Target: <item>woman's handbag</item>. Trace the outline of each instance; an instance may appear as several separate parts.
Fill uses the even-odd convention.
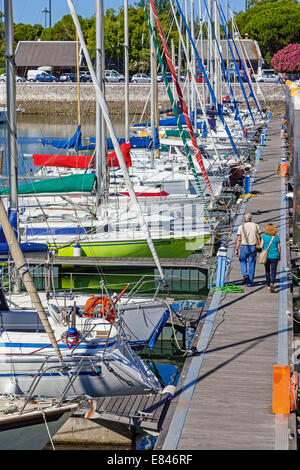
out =
[[[267,260],[268,252],[269,249],[272,242],[274,238],[274,235],[271,239],[269,244],[266,250],[262,250],[260,254],[259,253],[259,258],[258,260],[260,264],[265,264]]]

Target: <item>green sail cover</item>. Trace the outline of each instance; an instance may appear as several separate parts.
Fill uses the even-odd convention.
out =
[[[79,192],[91,192],[93,189],[95,178],[95,173],[88,173],[86,174],[77,174],[65,176],[57,178],[50,179],[33,182],[18,186],[18,194],[31,194],[54,193]],[[9,187],[0,189],[0,194],[9,194]]]
[[[169,129],[167,130],[166,131],[166,136],[169,137],[181,137],[180,131],[177,129]],[[184,130],[183,132],[183,136],[187,139],[190,139],[190,136],[188,131]],[[196,138],[200,135],[197,133],[195,133],[195,136]]]

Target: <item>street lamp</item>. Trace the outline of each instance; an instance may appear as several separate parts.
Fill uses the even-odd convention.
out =
[[[48,14],[50,13],[48,9],[47,8],[46,6],[42,11],[42,14],[45,14],[45,30],[47,26],[46,22],[47,24],[47,14]]]

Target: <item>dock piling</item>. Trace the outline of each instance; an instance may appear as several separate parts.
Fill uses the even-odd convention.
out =
[[[217,264],[216,285],[216,287],[224,287],[225,281],[226,264],[227,258],[227,249],[223,246],[221,246],[218,251],[217,256],[218,261]]]

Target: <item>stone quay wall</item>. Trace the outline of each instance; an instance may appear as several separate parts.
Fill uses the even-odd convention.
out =
[[[77,115],[77,96],[78,98],[77,85],[74,83],[16,83],[16,94],[17,106],[22,109],[24,113],[29,114],[58,115],[56,114],[69,115]],[[261,84],[253,84],[259,104],[262,108],[268,106],[271,110],[273,116],[278,116],[284,112],[285,100],[285,86],[277,84]],[[144,110],[149,113],[150,109],[150,84],[129,84],[129,107],[131,115],[140,115]],[[106,101],[111,115],[118,116],[124,115],[124,110],[125,90],[124,83],[116,84],[106,83],[105,90]],[[83,115],[87,114],[94,115],[96,111],[96,101],[93,83],[83,83],[80,87],[80,103],[81,111]],[[159,109],[169,108],[170,104],[164,84],[160,83],[158,86],[158,97]],[[6,106],[6,87],[5,83],[0,83],[0,106]],[[243,93],[239,85],[232,84],[237,99],[244,101]],[[248,97],[250,93],[249,88],[245,83],[245,89]],[[203,84],[198,84],[200,94],[203,90]],[[186,89],[183,83],[182,88],[186,99]],[[252,99],[250,103],[254,104]]]

